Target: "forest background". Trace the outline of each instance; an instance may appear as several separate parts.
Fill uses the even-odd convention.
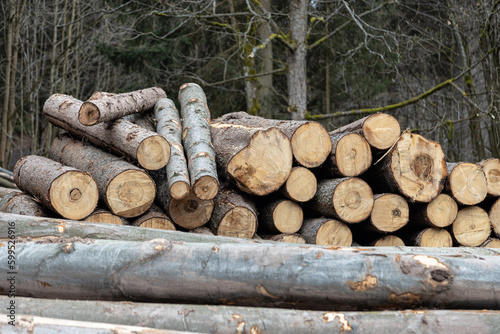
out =
[[[440,143],[449,161],[465,161],[476,162],[489,157],[500,157],[500,0],[430,0],[426,1],[396,0],[298,0],[286,1],[264,0],[181,0],[177,1],[119,0],[5,0],[0,2],[0,45],[0,165],[10,169],[20,157],[29,154],[44,155],[57,132],[43,117],[43,104],[52,93],[64,93],[85,101],[95,90],[118,93],[154,86],[162,87],[176,103],[179,86],[186,82],[197,82],[205,90],[212,117],[241,110],[268,118],[316,120],[331,130],[377,111],[387,112],[396,117],[402,126]]]

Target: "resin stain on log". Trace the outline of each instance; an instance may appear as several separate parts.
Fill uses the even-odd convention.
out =
[[[347,281],[347,282],[352,290],[360,292],[364,292],[369,289],[374,289],[378,284],[378,282],[377,277],[368,274],[367,276],[366,274],[365,280],[356,282],[351,281]]]

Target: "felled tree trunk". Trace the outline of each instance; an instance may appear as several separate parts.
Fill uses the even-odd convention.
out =
[[[309,168],[319,167],[327,158],[330,154],[332,146],[328,133],[322,125],[316,122],[310,121],[282,120],[273,120],[251,115],[245,112],[234,112],[223,115],[219,120],[231,124],[258,127],[274,127],[280,129],[290,140],[293,156],[298,163],[303,166]]]
[[[155,199],[156,190],[154,182],[146,172],[139,168],[115,156],[105,152],[91,145],[86,145],[81,141],[72,139],[71,137],[63,135],[58,138],[55,138],[50,149],[50,154],[51,158],[64,164],[84,171],[92,175],[97,184],[101,199],[105,202],[107,207],[115,214],[124,217],[135,217],[140,215],[147,211]]]
[[[69,219],[81,219],[89,215],[95,208],[99,198],[98,188],[95,182],[89,174],[74,168],[63,165],[50,159],[38,156],[31,155],[23,158],[18,161],[14,169],[14,175],[15,181],[20,189],[29,193],[38,199],[46,207]]]
[[[299,233],[309,244],[313,244],[329,246],[351,246],[352,242],[352,233],[347,225],[337,220],[325,218],[316,218],[314,219],[309,219],[305,220]]]
[[[407,242],[405,243],[409,246],[428,247],[453,247],[453,240],[451,235],[446,229],[435,227],[429,227],[411,235],[407,237]]]
[[[500,159],[496,158],[492,158],[481,162],[479,164],[483,170],[484,173],[487,180],[487,189],[488,195],[493,196],[500,196]]]
[[[0,212],[30,216],[47,217],[50,215],[44,208],[41,203],[30,195],[23,192],[13,191],[0,198]]]
[[[132,222],[134,226],[142,227],[158,229],[169,230],[176,230],[175,226],[169,217],[157,206],[153,204],[146,213],[141,216],[137,218]]]
[[[247,193],[260,196],[266,195],[279,189],[285,182],[290,174],[292,166],[292,153],[289,139],[278,129],[270,127],[265,128],[225,123],[219,120],[212,120],[211,125],[211,132],[219,170],[235,181],[238,188]]]
[[[452,225],[453,236],[458,244],[462,246],[478,246],[488,239],[491,233],[490,220],[486,211],[480,207],[474,206],[470,206],[459,210],[456,218]]]
[[[190,190],[190,181],[186,158],[184,153],[184,149],[182,145],[182,126],[180,117],[173,101],[169,99],[160,99],[155,106],[155,117],[157,121],[157,132],[165,138],[169,142],[171,147],[169,164],[168,162],[166,169],[170,195],[176,199],[181,199],[187,196]]]
[[[9,188],[1,187],[0,185],[0,198],[5,196],[13,192],[21,192],[17,187],[17,186],[14,188]]]
[[[84,221],[95,223],[102,223],[118,225],[127,225],[128,221],[124,218],[114,214],[112,212],[102,209],[96,209],[95,211],[85,218],[81,220]]]
[[[358,178],[353,177],[351,178],[329,179],[320,180],[318,183],[318,189],[313,199],[305,204],[305,209],[317,214],[338,219],[348,223],[357,223],[367,219],[371,212],[374,204],[373,194],[371,189],[366,182]]]
[[[289,234],[298,232],[302,225],[303,221],[303,211],[300,205],[293,201],[286,199],[276,198],[278,199],[266,199],[264,203],[259,206],[259,221],[263,223],[263,227],[267,228],[267,230],[273,233],[287,233]]]
[[[104,122],[115,120],[124,116],[136,113],[140,113],[152,108],[159,99],[166,98],[166,93],[160,87],[152,87],[131,92],[111,95],[106,96],[100,99],[94,99],[84,102],[79,109],[79,121],[84,125],[89,126]]]
[[[211,200],[216,196],[219,188],[219,184],[215,159],[215,154],[212,142],[210,127],[210,112],[208,108],[205,94],[199,85],[192,83],[186,83],[181,86],[179,92],[179,100],[181,107],[181,114],[183,121],[183,127],[182,138],[186,155],[191,184],[191,188],[198,198],[205,200]]]
[[[448,175],[445,190],[447,192],[461,205],[475,205],[481,202],[486,198],[487,192],[487,180],[483,171],[479,165],[471,163],[447,163]]]
[[[308,169],[304,167],[297,166],[292,168],[290,175],[287,179],[285,183],[279,190],[282,195],[291,200],[298,202],[307,202],[313,198],[317,190],[317,180],[315,175]]]
[[[80,108],[83,102],[67,95],[57,94],[53,94],[45,103],[43,110],[46,118],[55,125],[62,128],[75,135],[86,138],[97,146],[106,148],[139,162],[142,167],[149,170],[156,170],[165,167],[169,160],[170,154],[170,145],[163,137],[154,132],[149,131],[135,124],[121,119],[108,123],[97,124],[93,126],[85,126],[80,123],[77,116]]]
[[[421,203],[412,205],[411,209],[412,223],[417,224],[421,226],[436,227],[442,228],[451,225],[457,216],[458,210],[458,206],[455,200],[449,195],[442,193],[429,203]]]
[[[214,200],[214,208],[209,226],[213,233],[217,235],[247,238],[252,238],[256,232],[258,223],[257,216],[257,211],[255,205],[251,199],[238,193],[238,192],[229,188],[222,188]]]
[[[332,146],[331,153],[323,166],[320,172],[326,172],[329,177],[342,177],[357,176],[365,172],[372,165],[372,158],[370,146],[366,140],[360,135],[353,133],[348,133],[334,136],[331,136]]]

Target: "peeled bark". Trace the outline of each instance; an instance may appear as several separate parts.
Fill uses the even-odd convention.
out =
[[[320,180],[318,183],[318,189],[313,199],[305,204],[305,209],[317,214],[338,219],[348,223],[358,223],[368,218],[372,210],[374,202],[373,194],[371,189],[366,182],[358,178],[353,177],[351,178],[329,179]]]
[[[159,229],[168,230],[176,230],[175,226],[169,217],[157,206],[153,204],[146,213],[139,217],[135,219],[132,223],[134,225],[140,227]]]
[[[488,195],[493,196],[500,196],[500,159],[496,158],[492,158],[481,162],[479,164],[483,170],[487,181],[487,191]]]
[[[96,208],[99,197],[98,189],[95,182],[89,174],[74,168],[63,165],[53,160],[38,156],[31,155],[23,158],[18,161],[14,169],[14,175],[15,181],[19,188],[24,191],[29,193],[35,197],[48,208],[69,219],[81,219],[89,215]]]
[[[337,220],[325,218],[317,218],[315,219],[311,219],[305,220],[299,233],[306,241],[307,243],[328,246],[351,246],[352,242],[352,233],[347,225]]]
[[[54,94],[46,101],[43,109],[46,118],[52,123],[75,135],[86,138],[95,145],[101,147],[111,150],[118,154],[126,156],[138,162],[144,168],[150,170],[156,170],[165,167],[169,161],[170,153],[170,145],[163,137],[154,132],[149,131],[135,124],[121,119],[108,123],[97,124],[93,126],[85,126],[81,124],[77,118],[78,111],[83,102],[67,95],[58,94]]]
[[[332,144],[328,133],[324,127],[319,123],[312,121],[274,120],[250,115],[245,112],[234,112],[226,114],[219,118],[220,121],[236,125],[240,125],[258,127],[275,127],[282,131],[290,140],[293,156],[298,163],[303,166],[309,168],[319,167],[329,156],[332,148]]]
[[[437,227],[443,228],[451,225],[457,216],[458,210],[458,206],[455,200],[449,195],[442,193],[429,203],[422,203],[416,204],[411,207],[411,222],[422,226]]]
[[[191,188],[198,198],[205,200],[211,200],[216,196],[219,188],[219,184],[215,159],[215,154],[212,142],[210,127],[210,112],[207,105],[206,97],[201,87],[193,83],[186,83],[181,86],[179,92],[179,99],[181,107],[181,114],[183,121],[182,139],[186,153],[188,170],[189,170]]]
[[[400,135],[400,125],[396,118],[390,115],[382,113],[375,113],[377,114],[370,115],[330,132],[330,136],[337,136],[342,134],[353,133],[361,135],[373,149],[380,150],[387,150],[397,141]]]
[[[317,190],[317,180],[315,175],[308,169],[304,167],[297,166],[292,168],[290,175],[283,186],[279,189],[280,193],[284,195],[288,199],[298,202],[307,202],[313,198]]]
[[[124,218],[114,214],[109,211],[102,209],[96,209],[95,211],[85,218],[81,220],[84,221],[95,223],[102,223],[118,225],[127,225],[128,221]]]
[[[446,229],[434,227],[429,227],[412,235],[408,237],[407,245],[411,246],[426,247],[453,247],[453,240],[451,235]]]
[[[245,238],[252,238],[256,232],[258,223],[257,216],[257,212],[255,205],[251,199],[238,193],[237,191],[227,188],[222,188],[214,199],[214,208],[209,226],[215,235],[238,237]]]
[[[445,190],[447,192],[461,205],[475,205],[481,202],[486,198],[487,192],[487,180],[483,171],[479,165],[471,163],[447,163],[448,175]]]
[[[285,182],[290,174],[292,166],[292,153],[289,139],[278,129],[270,127],[263,128],[225,123],[214,119],[211,123],[212,138],[216,154],[217,165],[220,171],[235,181],[238,188],[247,193],[260,196],[266,195],[279,189]]]
[[[491,233],[490,220],[486,211],[476,206],[470,206],[459,210],[456,220],[453,222],[452,226],[453,236],[458,244],[462,246],[478,246],[488,239]]]
[[[59,138],[55,138],[50,149],[50,154],[51,158],[64,164],[84,171],[92,175],[98,186],[100,197],[114,214],[124,217],[135,217],[140,215],[147,211],[155,199],[156,188],[154,183],[150,176],[143,170],[115,156],[105,152],[91,145],[85,145],[82,141],[75,140],[68,136],[60,136]]]
[[[488,212],[489,213],[489,217],[494,234],[498,237],[500,237],[500,199],[497,199],[490,208]]]
[[[143,112],[154,107],[155,103],[162,98],[166,98],[166,93],[160,87],[152,87],[131,92],[118,94],[109,95],[99,99],[93,99],[85,102],[80,106],[78,120],[84,125],[89,126],[104,122],[115,120],[124,116]]]
[[[268,231],[275,233],[289,233],[287,234],[296,233],[301,228],[303,221],[303,211],[300,205],[291,200],[283,199],[266,200],[265,204],[259,206],[259,221],[266,227]]]
[[[322,171],[327,173],[329,177],[341,177],[358,176],[365,172],[372,165],[372,158],[370,146],[366,140],[360,135],[353,133],[349,133],[335,136],[331,136],[332,146],[331,154],[323,166]]]
[[[50,214],[46,211],[41,203],[30,195],[26,193],[22,192],[14,191],[0,198],[0,212],[30,216],[46,217]]]
[[[176,199],[181,199],[187,196],[190,190],[190,181],[186,158],[184,153],[184,149],[182,145],[182,126],[180,117],[173,101],[169,99],[160,99],[156,104],[154,109],[157,122],[157,132],[165,138],[169,142],[171,147],[170,154],[170,160],[166,167],[167,178],[169,185],[169,191],[172,197]]]

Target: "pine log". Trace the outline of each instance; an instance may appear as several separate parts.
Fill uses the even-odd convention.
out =
[[[14,171],[14,176],[17,186],[22,190],[29,193],[35,197],[46,207],[58,213],[63,217],[71,219],[81,219],[92,213],[97,205],[99,197],[98,189],[95,182],[89,174],[74,168],[63,165],[50,159],[34,155],[30,155],[19,160],[15,166]]]
[[[355,133],[363,136],[371,147],[377,150],[387,150],[397,141],[400,135],[400,125],[396,118],[390,115],[382,113],[375,113],[377,114],[370,115],[330,132],[330,136],[335,136],[348,133]]]
[[[348,223],[358,223],[368,218],[372,210],[374,202],[373,194],[371,189],[366,182],[358,178],[353,177],[351,178],[329,179],[320,180],[318,183],[318,189],[313,199],[305,204],[305,208],[309,211],[317,214],[338,219]]]
[[[410,210],[411,214],[411,222],[420,226],[437,227],[442,228],[451,225],[457,216],[458,210],[458,206],[455,200],[447,194],[442,193],[429,203],[420,203],[412,205]]]
[[[206,97],[202,89],[199,85],[192,83],[185,83],[180,88],[178,97],[181,107],[181,114],[183,121],[182,141],[186,152],[187,162],[190,178],[191,188],[198,198],[205,200],[213,199],[217,194],[219,186],[215,156],[210,129],[210,112],[207,105]]]
[[[374,196],[374,203],[372,211],[367,222],[374,231],[386,233],[389,232],[394,232],[402,228],[408,223],[409,215],[409,207],[407,201],[402,196],[394,194],[378,194]]]
[[[251,115],[245,112],[234,112],[223,115],[220,119],[220,121],[236,125],[240,125],[256,127],[275,127],[282,131],[290,140],[293,156],[298,163],[303,166],[308,168],[312,168],[320,166],[327,159],[331,152],[332,146],[328,133],[324,127],[319,123],[312,121],[280,120],[273,120]]]
[[[182,126],[180,117],[173,101],[169,99],[160,99],[156,104],[154,110],[157,123],[157,132],[165,138],[171,144],[170,158],[169,162],[166,167],[168,183],[169,183],[169,191],[172,197],[176,199],[181,199],[187,196],[190,190],[190,181],[186,158],[184,153],[184,149],[182,145]]]
[[[329,246],[351,246],[352,242],[352,233],[347,225],[335,219],[323,218],[316,218],[314,219],[308,219],[304,221],[299,233],[309,244],[313,244]]]
[[[263,238],[265,240],[270,240],[280,242],[288,243],[305,244],[306,240],[299,234],[293,233],[295,234],[285,234],[281,233],[283,234],[273,235],[264,235]]]
[[[488,238],[481,246],[481,247],[492,248],[500,248],[500,239],[496,238]]]
[[[367,141],[360,135],[353,133],[348,133],[335,136],[331,136],[332,146],[331,154],[322,167],[321,171],[327,173],[328,177],[339,177],[358,176],[365,172],[372,165],[372,156],[370,147]]]
[[[492,228],[495,235],[500,238],[500,199],[497,199],[490,208],[488,212]]]
[[[13,191],[4,196],[0,198],[0,212],[30,216],[49,217],[49,213],[45,210],[43,206],[39,201],[28,194],[23,192]]]
[[[293,201],[286,199],[279,198],[275,199],[266,199],[264,204],[260,205],[258,210],[259,212],[259,220],[267,230],[273,233],[288,233],[286,234],[296,233],[301,228],[303,221],[303,211],[300,205]]]
[[[292,153],[289,139],[279,129],[270,127],[265,128],[240,125],[234,125],[214,119],[211,123],[211,132],[216,155],[217,165],[221,172],[235,181],[238,188],[247,193],[260,196],[269,194],[279,189],[289,177],[292,166]]]
[[[317,180],[315,175],[308,169],[304,167],[297,166],[293,167],[289,176],[284,185],[279,189],[280,193],[290,200],[298,202],[307,202],[313,198],[317,190]]]
[[[154,203],[145,214],[135,219],[132,223],[133,225],[141,227],[158,229],[169,230],[176,230],[175,226],[169,217],[157,206]]]
[[[500,284],[500,257],[493,249],[479,248],[471,256],[461,250],[457,253],[439,252],[429,249],[424,253],[409,251],[387,252],[385,248],[361,249],[334,247],[308,247],[285,244],[232,244],[190,243],[171,242],[159,239],[146,242],[99,240],[56,243],[21,243],[15,247],[18,261],[16,288],[16,297],[30,296],[38,298],[97,299],[105,300],[170,301],[197,303],[270,306],[316,309],[394,307],[403,308],[413,307],[499,309],[500,302],[491,288]],[[0,270],[7,272],[7,252],[0,252]],[[0,288],[8,292],[10,283],[6,280],[0,280]],[[477,284],[478,272],[481,276],[481,284]],[[481,256],[482,260],[478,261],[477,254],[491,254]]]
[[[81,220],[84,221],[95,223],[102,223],[118,225],[128,225],[128,221],[124,218],[114,214],[111,212],[104,209],[99,208],[95,210],[95,211],[85,218]]]
[[[77,118],[78,111],[83,102],[67,95],[57,94],[53,94],[45,103],[43,110],[46,118],[55,125],[62,128],[75,135],[86,138],[95,145],[101,147],[111,150],[120,155],[124,155],[138,162],[144,168],[150,170],[156,170],[165,167],[169,161],[170,153],[170,145],[163,137],[154,132],[149,131],[133,123],[121,119],[108,123],[103,123],[92,126],[85,126],[81,124]]]
[[[331,333],[371,333],[375,334],[394,333],[462,333],[466,327],[469,333],[496,333],[500,331],[500,312],[493,310],[392,310],[363,312],[351,311],[338,312],[330,311],[291,310],[279,308],[245,307],[238,306],[146,303],[98,301],[87,300],[83,301],[46,299],[16,297],[16,304],[19,311],[25,314],[71,320],[79,320],[133,326],[140,325],[158,329],[183,330],[203,333],[211,329],[218,334],[233,334],[238,330],[242,333],[278,334]],[[9,302],[8,297],[0,295],[0,303],[6,306]]]
[[[500,159],[496,158],[491,158],[480,162],[479,164],[483,170],[484,173],[487,180],[487,191],[488,195],[493,196],[500,196]]]
[[[381,247],[400,246],[405,246],[405,245],[404,241],[400,238],[394,235],[388,235],[377,239],[373,242],[373,246],[376,247]]]
[[[81,141],[73,139],[66,135],[54,139],[50,149],[50,154],[51,158],[64,164],[84,171],[90,174],[96,182],[99,190],[100,197],[114,214],[127,218],[139,216],[148,210],[155,198],[156,189],[153,181],[149,175],[143,170],[111,154],[105,152],[100,149],[90,145],[86,145]]]
[[[166,93],[160,87],[153,87],[131,92],[104,96],[98,99],[94,98],[83,103],[80,108],[78,118],[82,125],[89,126],[104,122],[112,121],[127,115],[143,112],[154,107],[155,103],[162,98],[166,98]]]
[[[258,223],[257,216],[257,211],[255,205],[251,199],[230,188],[225,187],[220,189],[218,194],[214,199],[214,207],[211,218],[209,223],[209,227],[214,234],[217,235],[247,238],[252,238],[256,232]]]
[[[456,218],[452,225],[453,236],[458,244],[462,246],[479,246],[489,238],[491,231],[490,220],[486,211],[480,207],[474,206],[470,206],[459,210]]]
[[[429,140],[417,134],[405,132],[399,139],[382,161],[371,168],[367,176],[372,178],[368,182],[374,186],[380,180],[389,192],[402,194],[412,202],[430,202],[438,196],[442,189],[447,176],[447,172],[444,154],[441,147],[437,142]],[[387,192],[380,189],[376,192]]]
[[[447,163],[448,175],[445,190],[447,192],[461,205],[475,205],[481,202],[486,198],[487,192],[487,180],[483,171],[479,165],[471,163]]]
[[[410,246],[427,247],[453,247],[453,240],[451,234],[447,230],[443,228],[433,227],[429,227],[407,237],[407,241],[406,244]]]

